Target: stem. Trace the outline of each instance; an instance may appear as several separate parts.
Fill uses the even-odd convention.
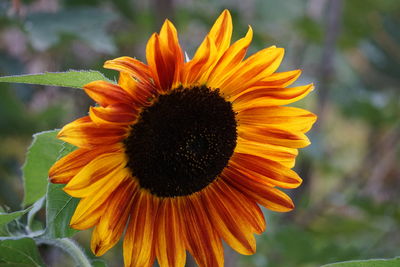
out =
[[[38,239],[35,241],[39,244],[46,244],[56,246],[60,248],[69,254],[74,260],[77,266],[82,267],[92,267],[90,260],[89,260],[84,252],[74,240],[67,238],[62,238],[60,239]]]

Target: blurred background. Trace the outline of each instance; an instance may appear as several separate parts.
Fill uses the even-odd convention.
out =
[[[234,22],[234,41],[244,35],[250,23],[255,33],[250,53],[274,44],[287,50],[280,71],[302,68],[303,74],[296,85],[315,82],[316,90],[295,106],[307,108],[320,116],[317,124],[309,134],[313,145],[301,150],[295,169],[305,181],[300,188],[289,192],[296,202],[296,209],[289,213],[274,213],[266,211],[267,231],[257,238],[257,253],[252,256],[241,256],[226,248],[226,266],[315,266],[345,260],[392,257],[400,255],[400,199],[400,0],[377,1],[373,0],[220,0],[140,0],[0,0],[0,76],[8,75],[86,69],[99,70],[113,80],[118,73],[101,68],[105,60],[125,55],[144,60],[145,45],[152,32],[158,31],[165,18],[170,18],[177,27],[182,47],[191,56],[221,11],[226,8],[230,9]],[[87,114],[88,106],[93,104],[81,90],[40,86],[0,84],[0,205],[19,210],[23,194],[20,168],[24,161],[25,153],[35,132],[58,128],[76,118]],[[41,247],[42,254],[48,266],[72,266],[71,259],[56,248]],[[122,253],[120,244],[103,256],[110,266],[122,266]],[[90,243],[90,231],[82,231],[75,237],[86,250]],[[187,266],[194,266],[190,260]]]

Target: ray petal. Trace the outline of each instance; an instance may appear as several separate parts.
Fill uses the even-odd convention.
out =
[[[223,171],[222,177],[227,183],[268,209],[279,212],[286,212],[291,210],[295,207],[293,203],[289,196],[288,196],[280,190],[269,185],[262,179],[256,179],[251,176],[247,176],[238,171],[234,168],[228,168]]]
[[[112,124],[125,126],[123,125],[129,125],[133,123],[137,117],[139,111],[133,109],[129,106],[122,104],[117,104],[113,105],[110,105],[106,107],[90,107],[89,114],[92,121],[96,124]]]
[[[107,205],[107,198],[101,199],[101,202],[97,202],[100,204],[94,207],[87,209],[91,202],[91,198],[84,198],[79,201],[74,214],[71,219],[70,223],[70,227],[74,229],[81,230],[85,230],[93,227],[98,224],[100,217],[103,215]],[[83,209],[85,209],[84,213],[79,213],[79,215],[75,215],[76,212]]]
[[[95,150],[91,149],[78,149],[70,153],[59,160],[50,168],[49,173],[49,178],[52,183],[67,183],[85,166],[100,155],[106,153],[115,152],[121,149],[121,147],[117,145],[115,146],[107,146],[99,147]]]
[[[242,173],[249,176],[260,177],[267,183],[271,186],[278,186],[284,188],[295,188],[299,186],[302,181],[300,177],[292,170],[277,162],[273,161],[254,155],[248,154],[244,154],[235,152],[230,161],[229,165],[236,169]]]
[[[237,68],[245,56],[249,46],[252,40],[253,34],[252,28],[250,27],[245,37],[236,41],[233,45],[229,47],[223,55],[218,61],[212,69],[211,67],[208,74],[203,79],[207,78],[207,83],[210,87],[217,88],[228,74]]]
[[[113,145],[124,139],[128,133],[128,126],[108,124],[99,126],[91,120],[89,116],[87,116],[76,120],[64,126],[60,131],[56,137],[75,146],[82,148],[92,149],[96,146]]]
[[[171,198],[165,198],[161,204],[157,217],[157,231],[155,239],[156,241],[156,253],[159,265],[162,267],[182,267],[185,265],[186,257],[184,242],[184,236],[182,236],[183,231],[182,219],[182,215],[179,211],[177,203],[177,199]]]
[[[104,107],[110,105],[123,103],[127,105],[131,105],[134,103],[134,99],[123,89],[118,85],[114,84],[104,81],[95,81],[85,85],[83,88],[88,95],[95,101]]]
[[[256,249],[255,239],[253,235],[255,232],[260,233],[265,230],[265,221],[262,213],[257,204],[226,184],[223,180],[218,180],[205,190],[205,194],[203,201],[213,225],[225,241],[234,249],[239,253],[247,255],[254,254]]]
[[[256,83],[272,74],[279,66],[283,58],[284,54],[284,48],[269,47],[258,52],[248,58],[244,61],[234,70],[226,74],[224,78],[220,80],[220,82],[215,84],[214,86],[221,89],[221,92],[230,97],[234,97],[250,87],[251,86]]]
[[[162,27],[160,34],[153,34],[149,40],[146,47],[146,58],[150,69],[154,78],[155,83],[161,92],[166,92],[176,85],[180,82],[181,71],[183,66],[183,54],[179,44],[176,30],[172,23],[168,20],[166,20]]]
[[[207,35],[204,45],[200,46],[192,60],[186,63],[184,67],[182,82],[183,86],[189,87],[194,84],[202,84],[206,79],[207,73],[213,64],[215,64],[216,54],[217,56],[215,45]]]
[[[107,206],[99,220],[98,224],[92,233],[91,248],[93,252],[96,256],[101,256],[118,242],[125,228],[127,222],[133,199],[133,197],[136,192],[135,183],[133,179],[129,179],[120,184],[120,185],[114,192],[107,202]]]
[[[297,101],[303,98],[311,92],[314,88],[313,84],[309,84],[311,85],[300,86],[289,88],[281,88],[277,87],[271,88],[260,86],[253,86],[239,94],[229,99],[233,101],[233,105],[235,110],[239,111],[243,109],[262,106],[267,107],[271,106],[286,105]]]
[[[306,135],[302,132],[298,131],[291,131],[282,127],[276,127],[268,126],[262,127],[254,126],[250,127],[245,125],[241,125],[238,128],[238,136],[244,139],[255,142],[276,145],[291,148],[301,148],[306,146],[310,144],[310,142]]]
[[[227,50],[230,45],[231,38],[232,34],[233,25],[232,24],[232,19],[229,11],[225,9],[218,18],[212,27],[208,35],[215,44],[218,52],[218,58]]]
[[[243,139],[239,137],[237,141],[237,146],[236,144],[235,152],[246,154],[250,154],[265,158],[274,161],[278,162],[286,167],[291,168],[294,166],[296,156],[298,155],[298,150],[294,148],[289,148],[281,146],[274,145],[266,143],[260,143]]]
[[[107,205],[107,200],[108,202],[110,196],[119,185],[128,179],[132,179],[129,174],[120,171],[120,173],[111,172],[110,175],[104,177],[103,181],[102,186],[91,186],[92,191],[85,197],[81,199],[71,219],[70,224],[72,228],[77,229],[86,229],[94,225],[88,225],[88,222],[93,222],[91,223],[96,224],[98,219],[104,214],[104,209]]]
[[[156,217],[159,205],[159,199],[156,197],[141,189],[136,195],[137,196],[134,200],[130,215],[130,219],[123,243],[123,250],[125,266],[130,267],[134,267],[138,266],[149,267],[153,265],[155,257],[154,238],[154,231],[156,223],[155,219]]]
[[[125,168],[126,164],[125,154],[120,152],[111,153],[103,154],[93,160],[78,172],[63,189],[67,193],[72,196],[82,198],[90,195],[97,190],[105,190],[104,186],[107,185],[106,187],[113,186],[113,184],[119,184],[123,179],[125,177],[129,175],[129,170]]]
[[[269,126],[286,129],[294,131],[298,131],[304,133],[311,129],[316,120],[316,115],[306,110],[298,108],[292,107],[287,107],[275,106],[269,107],[261,106],[259,107],[255,107],[243,110],[236,115],[237,119],[240,125],[257,126]]]
[[[290,85],[297,80],[297,79],[301,74],[301,70],[292,70],[294,71],[280,72],[274,73],[258,82],[256,82],[254,86],[258,86],[266,88],[274,88],[279,87],[284,88]]]
[[[104,65],[105,68],[111,69],[125,73],[129,74],[141,84],[144,85],[137,88],[143,91],[147,91],[151,94],[156,92],[154,81],[151,71],[147,65],[136,59],[129,57],[120,57],[115,59],[106,61]],[[126,85],[122,82],[121,86]],[[132,92],[131,88],[129,91]],[[144,93],[146,92],[141,92]]]
[[[223,247],[220,238],[209,220],[204,207],[201,202],[201,194],[195,194],[189,197],[180,199],[179,208],[183,215],[187,249],[193,256],[199,266],[210,267],[222,267],[224,264]]]

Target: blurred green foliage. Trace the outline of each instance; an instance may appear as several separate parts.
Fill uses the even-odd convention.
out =
[[[301,68],[303,72],[298,84],[315,82],[316,91],[296,105],[308,108],[319,115],[317,126],[310,134],[313,144],[300,152],[296,168],[305,181],[299,189],[290,192],[297,205],[295,211],[285,214],[266,212],[268,226],[267,232],[257,238],[257,254],[250,256],[240,256],[227,249],[227,266],[314,266],[346,260],[393,257],[399,255],[400,239],[400,208],[398,194],[400,187],[400,51],[400,2],[396,0],[375,1],[371,0],[295,0],[203,1],[161,0],[144,1],[104,0],[35,0],[13,1],[0,1],[0,76],[74,69],[91,69],[103,72],[113,81],[116,77],[116,72],[102,69],[103,62],[108,59],[125,55],[144,60],[145,44],[151,33],[157,31],[165,18],[170,18],[177,27],[183,47],[191,57],[218,14],[225,8],[230,8],[234,19],[234,40],[244,35],[249,24],[254,28],[254,39],[250,53],[273,44],[287,49],[281,71]],[[0,204],[9,207],[11,211],[20,210],[23,196],[20,165],[24,162],[25,152],[35,132],[57,128],[79,116],[86,114],[91,101],[81,92],[47,86],[12,85],[0,84]],[[40,250],[48,266],[55,266],[65,258],[59,250],[44,246]],[[104,256],[110,266],[120,266],[122,259],[120,243]],[[75,236],[87,250],[89,245],[90,235],[87,230]],[[44,224],[45,217],[40,212],[34,219]]]

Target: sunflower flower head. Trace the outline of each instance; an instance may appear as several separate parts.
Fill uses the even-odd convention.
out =
[[[81,199],[70,222],[71,227],[78,229],[94,228],[90,247],[96,255],[101,255],[116,244],[124,232],[123,251],[125,266],[152,266],[156,258],[160,266],[184,266],[188,250],[200,266],[224,266],[222,239],[240,254],[254,254],[256,249],[254,234],[261,234],[265,229],[265,219],[258,204],[274,211],[285,212],[294,209],[293,201],[278,188],[297,188],[302,180],[292,169],[299,149],[310,143],[305,134],[316,120],[316,115],[302,109],[284,106],[304,97],[313,89],[313,85],[289,87],[300,75],[300,70],[276,73],[285,52],[282,48],[268,47],[246,58],[246,52],[252,40],[252,29],[241,39],[231,44],[232,23],[230,14],[226,9],[217,20],[191,60],[185,63],[175,27],[167,19],[159,33],[152,34],[146,46],[146,64],[134,58],[122,57],[107,61],[104,66],[120,72],[118,84],[101,81],[92,82],[84,86],[85,92],[99,105],[90,108],[89,114],[66,125],[58,134],[59,138],[79,148],[52,165],[49,176],[52,183],[65,183],[64,192]]]

